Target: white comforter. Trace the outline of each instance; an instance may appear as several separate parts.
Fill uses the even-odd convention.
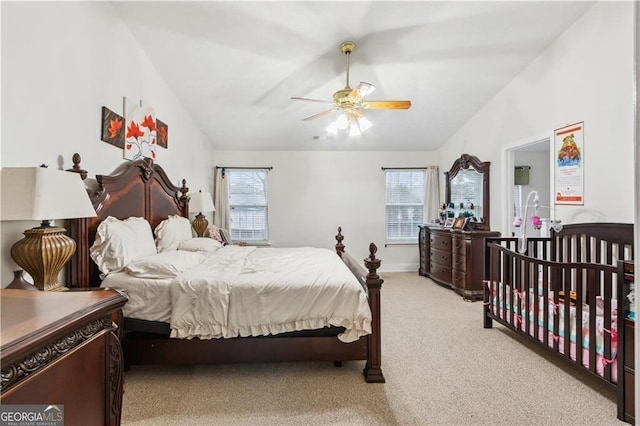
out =
[[[171,302],[171,337],[209,339],[267,335],[300,330],[316,329],[328,326],[342,326],[346,330],[337,337],[344,342],[350,342],[371,333],[371,314],[366,294],[356,278],[333,251],[316,248],[262,248],[234,246],[227,246],[213,253],[207,253],[201,262],[176,276],[169,287]]]

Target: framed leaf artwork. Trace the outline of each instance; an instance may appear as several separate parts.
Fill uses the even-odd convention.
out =
[[[157,145],[164,148],[168,148],[168,125],[164,123],[160,120],[156,118],[157,132]]]
[[[101,140],[117,147],[123,149],[125,145],[125,121],[123,117],[103,106],[102,109],[102,129]]]
[[[156,159],[157,155],[156,151],[157,143],[157,127],[154,109],[148,106],[144,106],[140,103],[131,102],[128,98],[125,98],[125,105],[126,127],[124,151],[124,158],[128,160],[137,160],[141,158],[149,158]]]

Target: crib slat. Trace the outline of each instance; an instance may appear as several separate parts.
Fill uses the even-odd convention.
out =
[[[613,287],[615,283],[613,280],[614,271],[605,271],[603,274],[597,273],[600,282],[598,287],[604,287],[602,298],[603,302],[604,300],[603,327],[605,331],[603,334],[603,350],[602,357],[611,360],[614,358],[612,352],[612,331],[614,328],[614,320],[612,310],[612,303],[610,302],[613,298]],[[612,366],[610,363],[606,363],[604,369],[604,376],[607,381],[612,381]]]
[[[542,293],[544,296],[543,327],[543,342],[546,348],[548,347],[549,341],[549,302],[550,304],[549,295],[549,268],[544,266],[543,270]]]
[[[585,256],[584,260],[581,261],[584,262],[591,262],[593,261],[592,252],[592,244],[591,246],[592,240],[589,236],[585,236]]]
[[[564,291],[563,303],[564,307],[564,322],[563,331],[564,337],[563,341],[564,345],[564,353],[565,357],[571,358],[571,352],[570,354],[571,344],[570,334],[571,332],[570,321],[571,317],[570,312],[570,296],[571,270],[568,268],[564,268],[563,275],[562,287]]]
[[[583,326],[582,328],[583,320],[583,310],[585,297],[583,293],[583,280],[584,270],[578,267],[575,271],[575,290],[576,294],[575,313],[576,317],[575,322],[576,326],[575,341],[576,363],[581,366],[583,366]],[[593,368],[594,363],[590,361],[590,368]],[[589,338],[590,345],[592,344],[591,335]],[[594,315],[590,315],[590,320],[594,318]],[[587,305],[591,306],[590,301]],[[590,349],[588,353],[592,353]],[[587,297],[589,297],[588,292],[587,293]]]

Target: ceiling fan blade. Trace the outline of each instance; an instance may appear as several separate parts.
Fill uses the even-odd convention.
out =
[[[329,104],[333,104],[333,102],[331,101],[320,100],[307,98],[297,97],[291,97],[292,100],[298,100],[314,102],[321,103]]]
[[[327,110],[305,118],[304,117],[303,121],[307,121],[315,119],[329,114],[333,112],[338,110],[338,108],[332,108],[334,109]]]
[[[363,108],[372,109],[409,109],[411,106],[411,101],[407,100],[403,100],[399,101],[371,101],[363,102],[362,105]]]
[[[348,98],[353,99],[360,99],[364,97],[373,92],[377,87],[367,82],[360,82],[356,88],[352,90],[348,96]]]

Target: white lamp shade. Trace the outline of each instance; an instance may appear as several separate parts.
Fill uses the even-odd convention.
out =
[[[211,194],[207,192],[198,192],[190,195],[189,206],[190,212],[214,212],[215,209]]]
[[[4,167],[1,171],[1,205],[0,220],[35,220],[39,221],[48,220],[91,217],[95,217],[96,213],[92,205],[85,187],[79,174],[60,170],[41,167]]]

